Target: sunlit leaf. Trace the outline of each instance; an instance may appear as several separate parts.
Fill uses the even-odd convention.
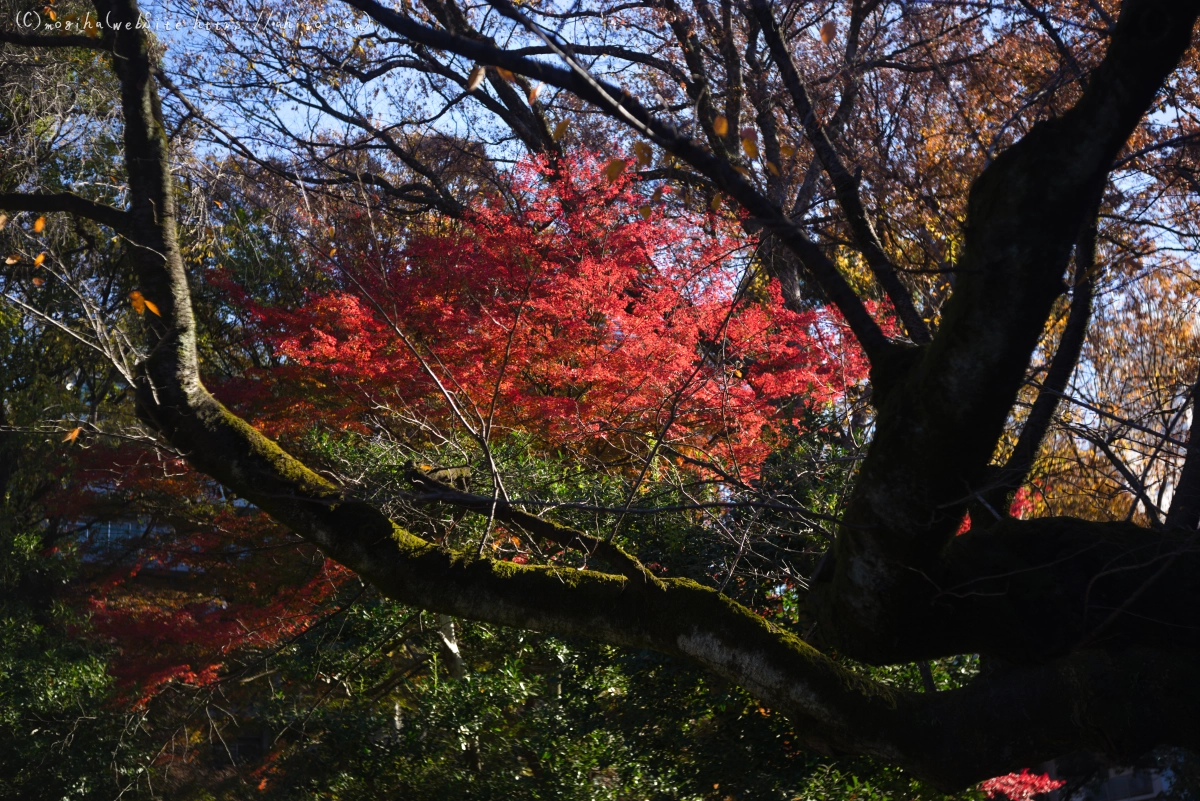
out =
[[[615,181],[624,171],[627,165],[624,159],[618,158],[612,158],[606,166],[605,171],[607,178],[610,182]]]
[[[474,92],[481,86],[486,74],[486,69],[481,65],[476,65],[469,75],[466,90],[468,92]]]
[[[539,83],[529,91],[527,99],[529,105],[533,105],[537,102],[544,87],[544,83]]]
[[[155,315],[161,317],[161,314],[157,306],[151,301],[147,299],[143,299],[144,304],[146,309],[153,313]]]
[[[566,133],[569,127],[568,120],[562,120],[557,123],[552,134],[552,138],[556,141],[561,140]]]
[[[653,152],[650,144],[644,141],[636,141],[633,146],[633,150],[636,157],[638,166],[646,166],[650,164],[652,160]]]
[[[129,297],[134,310],[140,315],[144,315],[146,308],[146,302],[144,297],[140,291],[135,290],[135,291],[130,292]]]
[[[82,431],[82,427],[77,427],[71,431],[64,437],[63,442],[75,442]]]
[[[44,251],[35,258],[33,263],[35,267],[41,266],[44,262],[47,254]]]
[[[44,216],[40,216],[34,221],[33,229],[35,233],[40,233],[44,230],[45,226],[45,220]]]
[[[722,115],[718,115],[713,122],[713,131],[719,136],[723,136],[727,134],[728,130],[728,120]]]

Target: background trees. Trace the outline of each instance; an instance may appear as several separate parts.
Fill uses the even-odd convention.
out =
[[[190,685],[252,702],[306,635],[351,610],[364,590],[326,554],[388,597],[439,614],[582,637],[689,659],[748,690],[768,713],[789,715],[795,747],[875,756],[948,790],[1079,749],[1126,760],[1159,745],[1190,745],[1190,534],[1197,520],[1185,454],[1194,369],[1185,314],[1192,300],[1190,9],[1147,2],[978,8],[951,4],[528,6],[380,6],[364,0],[345,7],[214,6],[241,23],[165,38],[166,56],[137,28],[3,34],[18,71],[5,129],[18,155],[0,203],[11,209],[8,299],[35,333],[66,337],[103,366],[70,378],[56,438],[92,450],[63,496],[66,522],[95,538],[102,522],[137,520],[141,530],[102,562],[123,570],[92,602],[91,631],[127,648],[112,668],[127,704],[158,703],[186,720]],[[409,677],[462,672],[449,620],[382,610],[338,667],[316,667],[312,686],[285,685],[321,709],[332,695],[362,693],[372,727],[344,740],[387,754]],[[126,182],[102,180],[116,130],[75,87],[103,86],[110,49],[121,96]],[[488,718],[516,742],[541,714],[517,679],[501,692],[527,711]],[[489,739],[467,726],[458,744],[469,769],[482,774]],[[548,777],[545,758],[501,749],[499,762]],[[299,737],[272,741],[276,764],[298,765]],[[99,16],[135,24],[138,8],[100,3]],[[69,75],[77,101],[43,88],[53,75]],[[167,781],[189,782],[197,771],[160,760]],[[566,720],[596,714],[567,690]],[[613,765],[621,746],[575,757]],[[336,742],[337,716],[323,718],[323,743]],[[277,713],[300,732],[313,716]],[[264,768],[257,787],[289,786]],[[611,786],[644,787],[632,770]],[[965,686],[979,653],[986,670]],[[195,753],[184,732],[176,754]]]

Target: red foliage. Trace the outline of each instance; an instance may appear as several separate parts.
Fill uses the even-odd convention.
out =
[[[752,244],[734,221],[707,214],[681,214],[650,208],[625,177],[610,183],[597,159],[580,156],[554,176],[541,164],[528,162],[516,169],[510,197],[519,198],[520,212],[498,198],[487,199],[464,223],[408,233],[399,245],[379,244],[361,219],[339,234],[337,254],[326,260],[336,290],[314,297],[300,309],[280,309],[250,304],[263,334],[289,362],[275,378],[316,381],[343,395],[336,409],[344,425],[354,425],[373,404],[384,404],[439,425],[452,424],[452,410],[433,379],[440,381],[473,426],[494,415],[496,427],[534,432],[547,446],[600,453],[630,450],[631,441],[669,425],[668,444],[699,459],[750,474],[766,452],[760,431],[782,402],[801,396],[818,403],[828,401],[865,376],[866,364],[835,313],[824,309],[798,314],[783,309],[776,286],[762,283],[755,298],[740,299],[738,280]],[[292,408],[276,425],[312,421]],[[424,371],[413,350],[429,365]]]
[[[555,176],[537,162],[520,165],[506,198],[488,198],[463,223],[433,223],[380,240],[364,218],[339,221],[338,255],[319,252],[334,290],[311,296],[300,309],[255,304],[225,275],[229,296],[251,316],[251,334],[271,344],[282,363],[217,387],[224,400],[254,408],[254,420],[275,435],[299,434],[317,424],[359,428],[380,404],[436,426],[457,425],[450,398],[473,426],[490,417],[498,429],[529,431],[548,448],[604,456],[641,449],[637,441],[660,435],[677,454],[752,478],[768,447],[761,431],[790,399],[826,404],[866,376],[866,363],[834,312],[818,309],[800,315],[784,309],[775,285],[741,279],[753,245],[733,219],[648,208],[627,177],[610,182],[596,159],[581,156]],[[215,682],[238,649],[270,647],[310,625],[346,574],[328,562],[314,573],[309,558],[280,559],[296,546],[262,515],[233,507],[215,485],[174,461],[127,449],[95,454],[70,493],[77,520],[117,501],[148,533],[94,582],[89,602],[93,630],[120,649],[112,671],[138,704],[173,682],[203,686]],[[186,515],[178,518],[178,498],[189,498]],[[271,548],[268,560],[252,552]]]
[[[1031,774],[1028,769],[1022,769],[1021,773],[1012,773],[981,782],[980,788],[992,799],[999,795],[1014,801],[1031,801],[1035,796],[1053,791],[1065,785],[1065,781],[1052,779],[1046,774]]]

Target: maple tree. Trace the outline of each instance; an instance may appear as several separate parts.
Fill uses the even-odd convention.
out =
[[[48,191],[36,158],[0,197],[8,211],[76,214],[129,241],[131,317],[143,345],[128,345],[93,314],[94,338],[119,371],[144,427],[159,443],[387,596],[439,614],[659,651],[731,680],[792,722],[797,743],[820,752],[870,755],[951,790],[1083,749],[1126,760],[1162,745],[1195,746],[1191,567],[1200,471],[1187,428],[1195,390],[1190,331],[1162,308],[1192,303],[1194,4],[1135,0],[980,10],[968,4],[776,6],[768,2],[519,7],[495,0],[484,11],[436,1],[393,8],[368,0],[297,7],[307,16],[343,13],[382,32],[359,37],[330,24],[282,37],[214,30],[214,51],[161,61],[132,1],[96,3],[98,16],[131,23],[93,36],[3,32],[11,47],[109,53],[120,89],[127,182],[119,194]],[[463,539],[407,521],[390,498],[319,465],[287,418],[298,399],[255,396],[252,369],[224,388],[227,407],[205,389],[192,286],[209,256],[183,252],[166,115],[226,148],[250,181],[284,180],[339,211],[350,235],[325,238],[318,215],[305,220],[328,285],[293,308],[247,299],[248,331],[279,353],[313,400],[303,414],[361,425],[386,393],[414,410],[405,426],[377,426],[418,454],[430,422],[452,419],[474,442],[473,471],[491,480],[484,494],[463,489],[459,474],[418,467],[401,471],[429,503],[482,517]],[[652,570],[654,518],[642,540],[618,534],[642,480],[668,454],[713,486],[714,503],[778,513],[776,530],[828,522],[836,542],[789,590],[792,625],[772,623],[733,584]],[[801,392],[843,393],[869,370],[869,404],[838,420],[857,466],[826,513],[773,500],[767,413]],[[493,421],[505,430],[533,427],[543,449],[568,442],[576,461],[625,453],[636,491],[615,503],[575,511],[615,512],[614,536],[587,534],[568,509],[545,513],[507,492],[490,452]],[[914,664],[980,653],[984,669],[963,687],[907,689],[844,663]],[[372,81],[400,69],[419,76],[428,93],[389,93],[393,125],[368,100]],[[758,238],[745,282],[719,269],[689,283],[732,251],[740,229]],[[324,115],[343,130],[310,137],[277,108],[287,104]],[[9,298],[37,320],[62,321],[23,294]],[[384,218],[404,246],[375,252]],[[499,168],[508,146],[531,154],[515,172]],[[495,525],[521,536],[489,553]],[[468,135],[430,126],[448,114]],[[813,379],[835,357],[850,369]],[[234,17],[269,7],[219,5]],[[1025,792],[1018,777],[988,787]],[[738,517],[708,519],[714,533]]]

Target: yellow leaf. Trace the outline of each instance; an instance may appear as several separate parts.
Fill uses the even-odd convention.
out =
[[[796,148],[789,144],[782,144],[780,147],[780,153],[785,158],[790,158],[794,156],[796,152]]]
[[[37,267],[44,263],[46,257],[46,253],[42,251],[34,260],[34,266]]]
[[[544,85],[543,83],[539,83],[530,90],[527,99],[530,106],[534,105],[537,101],[543,89]]]
[[[134,290],[129,295],[131,303],[134,309],[139,315],[144,315],[146,308],[146,302],[144,297],[141,292]]]
[[[82,430],[81,426],[76,428],[69,432],[63,440],[63,442],[75,442]]]
[[[474,92],[480,87],[484,79],[487,70],[481,65],[476,65],[469,75],[466,90],[468,92]]]
[[[836,35],[837,31],[836,21],[830,20],[823,24],[820,30],[820,36],[823,43],[828,44],[832,42]]]
[[[331,257],[335,256],[337,252],[337,247],[332,247],[329,253],[330,258]]]
[[[652,214],[652,209],[650,205],[642,205],[639,209],[639,213],[644,220],[649,220]]]
[[[742,144],[743,150],[750,159],[757,159],[759,155],[758,145],[753,140],[746,138],[742,138]]]
[[[781,171],[779,167],[773,162],[767,161],[767,167],[768,171],[773,175],[777,177],[781,176]]]
[[[42,286],[45,282],[44,278],[38,277],[34,277],[32,280],[33,285],[36,287]]]
[[[12,265],[18,263],[20,256],[12,255],[7,257],[5,261],[5,265]]]
[[[715,212],[719,210],[721,206],[721,199],[719,195],[714,195],[710,203],[710,209]]]
[[[33,228],[35,233],[40,233],[44,230],[45,226],[45,220],[44,216],[39,216],[34,223]]]
[[[639,166],[646,166],[650,164],[652,159],[652,149],[648,142],[638,141],[633,144],[633,149]]]
[[[148,299],[144,299],[143,302],[146,309],[147,309],[157,316],[161,317],[161,313],[155,304]]]
[[[626,163],[623,159],[615,158],[609,161],[605,169],[605,172],[609,182],[614,182],[626,168]]]
[[[718,115],[713,122],[713,131],[719,136],[723,136],[727,134],[728,130],[728,120],[722,115]]]
[[[745,167],[738,165],[734,165],[734,170],[743,176],[749,178],[751,174],[750,170]]]
[[[555,141],[561,140],[568,130],[569,125],[567,120],[562,120],[556,124],[552,137]]]

